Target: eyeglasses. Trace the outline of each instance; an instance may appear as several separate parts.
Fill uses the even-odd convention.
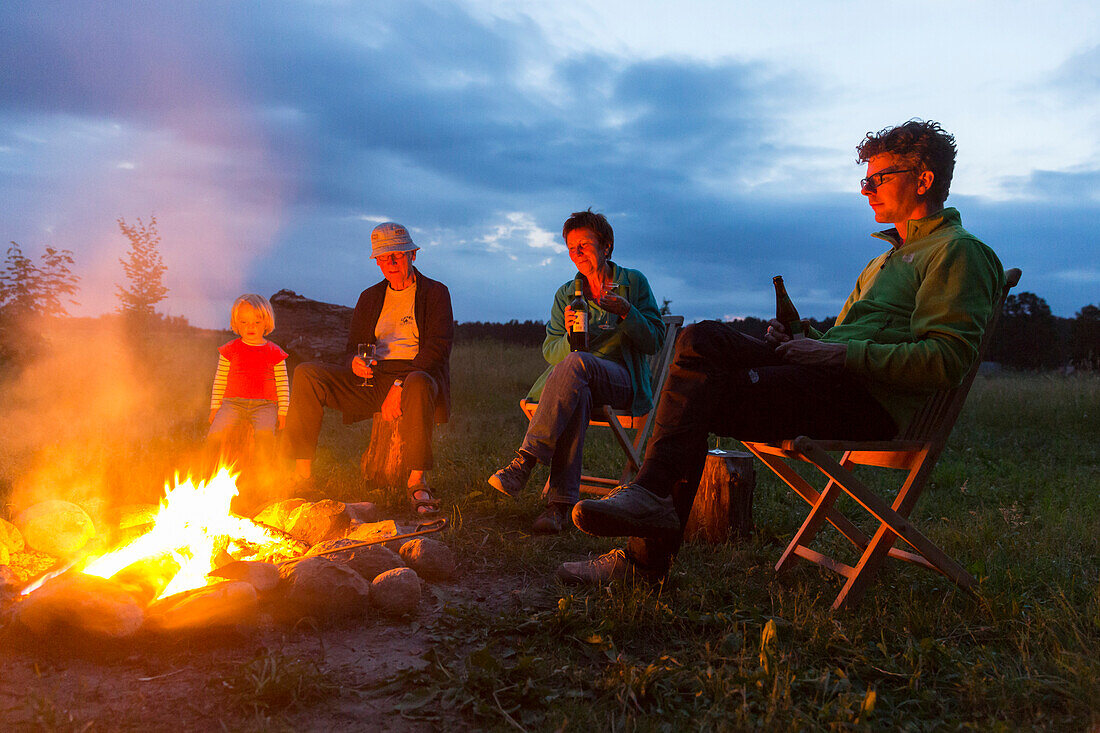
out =
[[[885,182],[886,177],[896,174],[908,172],[913,172],[917,169],[896,169],[892,170],[881,171],[861,179],[860,184],[861,190],[875,191],[881,185]]]
[[[407,256],[405,252],[400,252],[396,253],[392,253],[380,255],[375,258],[379,263],[386,262],[397,264],[404,262]]]

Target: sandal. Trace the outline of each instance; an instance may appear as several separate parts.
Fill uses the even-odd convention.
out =
[[[438,515],[440,511],[441,502],[434,497],[431,488],[424,484],[419,484],[415,486],[407,487],[407,495],[410,502],[413,513],[418,517],[426,517]],[[417,498],[422,496],[428,498]]]

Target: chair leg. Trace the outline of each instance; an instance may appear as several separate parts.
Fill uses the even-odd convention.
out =
[[[746,444],[747,448],[811,506],[816,506],[821,495],[804,479],[789,466],[782,458],[753,449],[752,444]],[[867,547],[870,538],[841,514],[830,509],[825,515],[826,519],[846,538],[861,550]]]
[[[796,551],[799,546],[807,547],[827,519],[833,505],[842,491],[835,481],[829,480],[810,513],[794,536],[781,556],[775,567],[776,573],[782,570],[797,556]]]
[[[885,559],[895,539],[900,537],[951,580],[964,589],[970,589],[976,582],[966,571],[911,524],[906,517],[894,510],[826,452],[808,439],[799,439],[796,443],[799,451],[810,457],[825,474],[835,481],[881,523],[879,528],[856,568],[856,573],[848,581],[834,605],[834,609],[854,602]],[[893,504],[908,514],[916,500],[910,491],[923,484],[932,462],[919,459],[916,467],[908,477]]]

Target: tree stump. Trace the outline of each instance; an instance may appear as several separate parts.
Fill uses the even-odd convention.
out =
[[[404,447],[399,434],[397,422],[384,420],[381,413],[375,413],[372,418],[370,442],[361,459],[361,470],[365,482],[372,487],[402,487],[406,485],[409,471],[404,461]]]
[[[685,530],[685,539],[691,541],[698,540],[710,543],[722,543],[731,538],[740,540],[747,539],[753,530],[752,513],[752,504],[755,485],[755,473],[752,453],[723,450],[713,450],[708,452],[701,480]]]

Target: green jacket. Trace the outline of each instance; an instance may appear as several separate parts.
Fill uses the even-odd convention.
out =
[[[588,292],[585,279],[578,273],[575,278],[563,284],[556,292],[542,349],[545,359],[551,366],[542,374],[529,391],[527,400],[537,402],[551,369],[568,355],[570,349],[564,323],[564,310],[574,297],[575,283],[579,278],[584,287],[589,310],[589,351],[595,355],[621,363],[628,370],[634,390],[634,395],[630,413],[636,415],[644,414],[652,408],[653,398],[650,372],[646,356],[657,352],[663,344],[665,329],[656,301],[645,276],[639,271],[620,267],[609,260],[612,271],[612,279],[618,287],[616,293],[630,302],[631,308],[628,314],[621,318],[600,308]]]
[[[957,210],[949,207],[923,219],[910,221],[904,246],[894,228],[873,235],[890,243],[893,248],[872,260],[863,271],[837,318],[836,325],[820,336],[822,341],[847,344],[845,367],[865,379],[873,396],[885,407],[902,431],[931,392],[959,385],[977,357],[978,346],[1006,280],[1002,266],[994,251],[964,229]]]

